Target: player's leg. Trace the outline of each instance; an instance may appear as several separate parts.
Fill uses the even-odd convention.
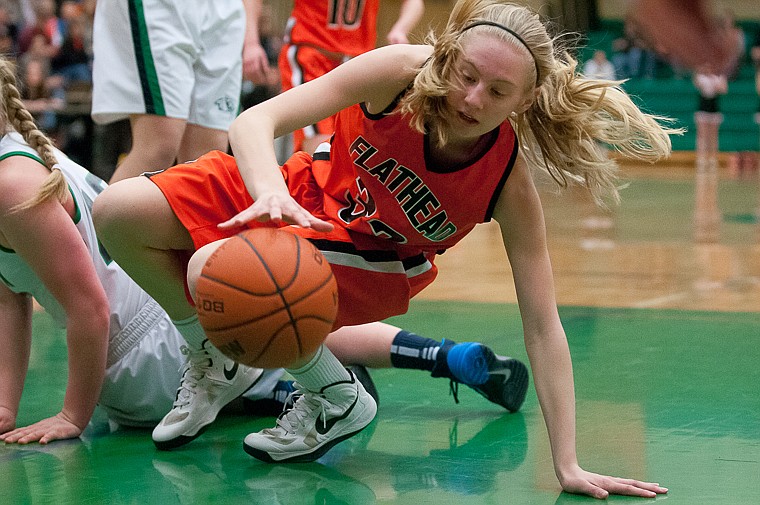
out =
[[[110,186],[96,198],[93,207],[93,218],[99,238],[112,258],[147,292],[165,309],[172,319],[184,319],[194,314],[196,310],[187,302],[184,289],[185,251],[192,251],[194,246],[190,235],[173,211],[161,190],[146,177],[134,177]]]
[[[186,297],[185,284],[186,259],[194,247],[190,234],[174,212],[160,188],[147,177],[134,177],[109,187],[97,198],[93,208],[94,220],[101,240],[111,255],[133,279],[165,309],[175,326],[186,342],[187,360],[171,411],[166,415],[153,432],[153,440],[160,449],[167,449],[188,443],[202,433],[225,405],[252,387],[262,377],[262,370],[240,366],[226,358],[209,344],[197,317],[197,313]]]
[[[372,368],[394,367],[429,371],[433,377],[440,377],[468,386],[489,400],[513,412],[519,410],[525,398],[529,381],[527,367],[517,359],[496,354],[490,347],[478,342],[457,343],[447,338],[439,341],[417,335],[388,324],[378,323],[343,327],[329,335],[326,344],[341,362],[348,364],[359,364]]]
[[[328,73],[342,63],[342,59],[332,59],[315,48],[295,45],[285,45],[281,50],[278,62],[281,78],[281,88],[283,92]],[[334,131],[334,118],[330,117],[293,132],[293,145],[294,151],[304,151],[312,155],[320,144],[328,140]]]
[[[186,129],[186,120],[154,115],[143,114],[130,116],[132,144],[130,151],[118,165],[109,182],[111,184],[127,178],[135,177],[145,172],[163,170],[175,164],[182,139]]]
[[[200,8],[207,9],[202,26],[198,27],[197,41],[202,50],[197,53],[193,65],[193,79],[194,85],[191,90],[187,112],[187,125],[177,153],[178,162],[182,163],[196,159],[208,152],[215,150],[227,152],[228,146],[227,131],[240,110],[240,100],[243,76],[242,57],[246,26],[245,14],[241,0],[215,0],[212,8],[210,3],[200,4]],[[199,4],[188,3],[190,9],[197,9]]]
[[[266,462],[303,462],[316,460],[338,443],[358,433],[371,423],[377,413],[377,403],[354,372],[346,369],[324,344],[300,366],[286,370],[295,378],[300,396],[292,408],[280,415],[274,428],[250,434],[244,439],[244,449],[253,456]],[[403,312],[408,305],[409,287],[407,275],[400,263],[388,273],[372,263],[377,260],[388,269],[387,255],[378,260],[372,254],[367,261],[365,251],[355,251],[345,228],[336,227],[331,233],[321,234],[303,229],[293,229],[295,233],[320,239],[320,249],[331,264],[338,286],[339,305],[336,325],[341,326],[364,317],[381,319],[390,315]],[[377,285],[383,285],[382,295],[375,289]]]
[[[111,182],[136,176],[144,172],[165,169],[175,164],[190,115],[196,87],[196,63],[204,50],[200,24],[206,17],[195,12],[194,4],[176,1],[145,0],[141,2],[124,2],[113,0],[104,0],[96,12],[93,35],[95,62],[93,70],[93,99],[92,116],[97,123],[105,123],[130,117],[133,148],[114,172]]]
[[[182,163],[196,159],[209,151],[216,150],[226,152],[228,147],[228,136],[226,130],[205,127],[190,123],[188,123],[183,136],[177,155],[177,160]]]

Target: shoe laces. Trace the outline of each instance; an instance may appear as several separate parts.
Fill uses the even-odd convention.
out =
[[[277,426],[289,433],[295,433],[299,427],[304,425],[305,421],[314,416],[314,412],[319,412],[326,426],[326,410],[333,404],[323,396],[301,388],[300,384],[294,383],[295,390],[289,394],[284,405],[287,405],[289,400],[294,400],[293,406],[289,410],[284,410],[277,420]]]
[[[189,404],[196,393],[198,382],[204,378],[208,369],[211,367],[212,361],[208,351],[204,348],[194,351],[187,346],[182,345],[181,352],[188,358],[181,368],[182,378],[173,406],[176,407],[181,407]]]
[[[449,392],[453,397],[454,400],[456,404],[459,404],[458,393],[459,386],[459,382],[458,381],[454,379],[450,379],[449,388]]]

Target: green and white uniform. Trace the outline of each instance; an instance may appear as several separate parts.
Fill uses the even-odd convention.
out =
[[[103,181],[56,150],[58,165],[67,181],[76,206],[74,222],[89,251],[98,276],[108,297],[111,313],[106,376],[98,403],[116,423],[129,426],[154,426],[171,409],[180,380],[180,371],[186,359],[180,350],[185,342],[161,307],[126,274],[105,252],[98,242],[92,221],[91,210],[94,199],[107,186]],[[0,247],[0,279],[12,292],[30,294],[61,327],[66,327],[66,314],[59,303],[29,266],[13,251]],[[43,163],[38,154],[15,132],[0,138],[0,160],[12,156],[26,156]],[[280,374],[273,371],[261,380],[246,396],[252,398],[263,397],[271,392]]]
[[[98,0],[93,29],[93,94],[92,117],[97,123],[109,123],[136,114],[148,114],[183,119],[193,124],[226,131],[238,112],[242,81],[242,50],[245,36],[246,18],[242,0]]]

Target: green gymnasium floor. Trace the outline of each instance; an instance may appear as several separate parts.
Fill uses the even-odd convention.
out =
[[[111,434],[102,415],[98,415],[81,440],[58,442],[45,446],[0,446],[0,504],[280,504],[546,504],[591,503],[595,500],[561,493],[552,469],[547,437],[532,385],[522,412],[508,415],[463,386],[458,406],[448,392],[448,383],[417,371],[379,370],[373,373],[381,398],[378,417],[364,433],[337,446],[316,464],[268,465],[253,459],[242,451],[242,439],[248,432],[270,426],[273,418],[221,417],[204,435],[186,447],[169,453],[155,450],[148,431],[116,431]],[[757,505],[760,501],[760,358],[760,313],[561,307],[561,315],[569,336],[576,374],[579,459],[589,469],[659,482],[671,491],[655,500],[610,497],[610,503],[640,503]],[[416,301],[410,313],[393,321],[424,335],[488,342],[499,352],[525,359],[517,307],[511,304]],[[57,412],[65,387],[66,359],[63,333],[53,329],[46,314],[36,313],[33,354],[18,424],[29,423]]]

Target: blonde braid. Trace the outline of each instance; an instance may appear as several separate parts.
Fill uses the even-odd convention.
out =
[[[50,176],[46,179],[38,192],[33,198],[14,207],[13,211],[19,211],[33,207],[52,198],[64,203],[68,195],[68,185],[61,171],[54,167],[57,163],[52,141],[41,131],[37,128],[32,115],[25,107],[18,89],[14,64],[5,59],[0,57],[0,93],[4,106],[2,112],[6,124],[10,124],[39,155],[47,168],[51,170]]]

